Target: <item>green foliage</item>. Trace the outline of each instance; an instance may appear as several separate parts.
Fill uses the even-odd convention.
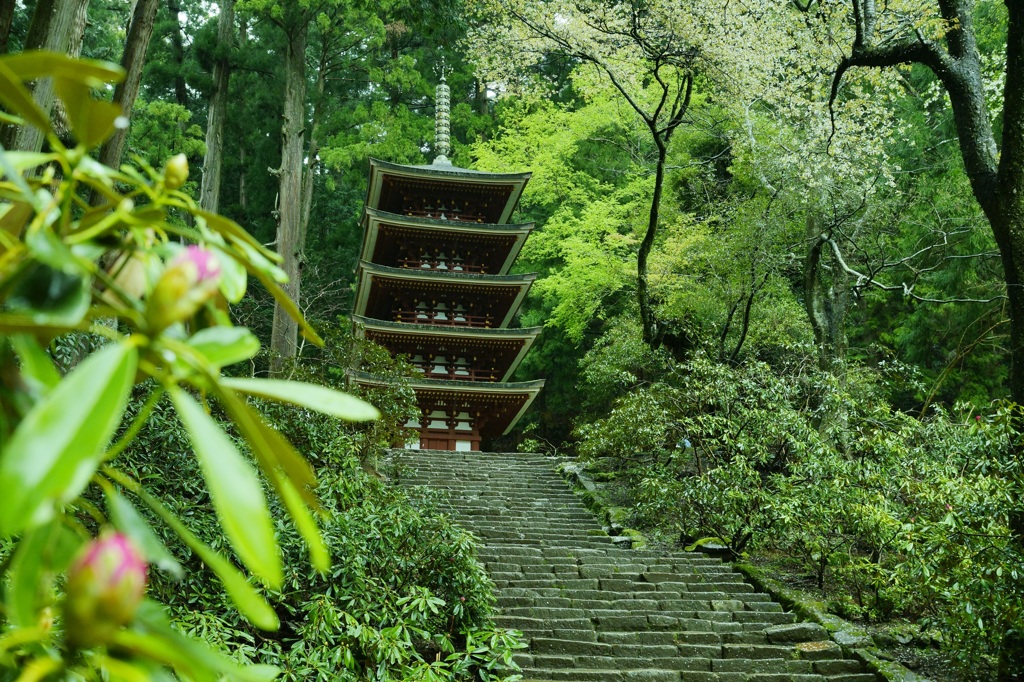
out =
[[[475,559],[475,540],[437,511],[436,496],[424,491],[412,497],[382,480],[363,455],[372,439],[381,452],[404,421],[406,407],[389,414],[389,400],[408,403],[398,381],[395,388],[374,393],[385,414],[371,428],[357,423],[340,424],[328,415],[261,400],[256,405],[274,427],[309,455],[317,473],[321,534],[330,557],[330,571],[300,569],[305,546],[296,530],[278,523],[277,536],[289,568],[281,589],[267,595],[283,626],[275,635],[262,634],[232,612],[207,571],[187,571],[180,582],[169,572],[154,577],[152,592],[167,603],[172,618],[185,631],[249,663],[273,664],[283,670],[281,680],[311,680],[501,679],[512,673],[511,656],[520,646],[513,632],[494,629],[490,619],[494,601],[492,585]],[[125,457],[124,465],[181,515],[192,533],[216,546],[220,534],[215,516],[195,503],[207,498],[197,461],[189,455],[188,435],[165,400],[161,402]],[[342,382],[344,365],[333,364],[357,353],[374,373],[405,372],[383,349],[347,340],[329,329],[322,358],[295,365],[295,376],[315,376],[322,383]],[[379,423],[392,421],[391,430],[374,430]],[[182,565],[191,563],[187,553],[179,557]],[[276,519],[284,511],[272,506]]]
[[[189,174],[185,155],[168,158],[163,170],[101,167],[87,154],[113,131],[120,111],[110,103],[92,98],[91,88],[120,80],[120,69],[102,62],[75,61],[53,53],[28,53],[0,58],[0,98],[12,113],[45,132],[51,152],[38,154],[0,152],[0,225],[0,408],[0,480],[9,493],[0,505],[0,535],[12,542],[4,614],[11,627],[3,634],[1,666],[47,675],[145,675],[163,665],[190,679],[272,679],[277,669],[264,666],[245,669],[174,632],[154,602],[133,605],[108,623],[103,610],[81,609],[74,595],[65,596],[54,584],[77,549],[110,524],[139,545],[147,559],[176,573],[175,564],[124,493],[141,503],[218,576],[238,612],[260,629],[277,630],[279,618],[262,593],[223,553],[229,547],[262,585],[277,591],[285,581],[279,546],[262,480],[221,424],[208,415],[209,399],[215,397],[277,496],[310,551],[318,572],[330,567],[313,515],[318,509],[312,469],[282,435],[251,409],[240,395],[259,394],[278,401],[323,407],[330,415],[359,420],[377,416],[375,408],[326,388],[299,383],[229,382],[221,375],[222,366],[251,358],[259,346],[248,330],[232,325],[224,310],[244,295],[248,273],[258,278],[296,317],[310,341],[320,341],[279,286],[278,258],[231,220],[200,210],[182,189]],[[199,464],[203,491],[213,500],[213,535],[204,542],[182,522],[181,515],[156,498],[118,459],[131,445],[165,394],[169,395]],[[67,108],[77,147],[66,149],[23,83],[49,75]],[[70,371],[62,377],[44,348],[63,334],[91,332],[107,339],[101,350],[68,363]],[[66,631],[59,613],[75,614],[76,627],[94,627],[94,637]],[[148,394],[140,409],[127,416],[133,385]],[[181,225],[172,216],[188,213],[195,226]],[[170,236],[203,244],[186,248]],[[97,503],[101,495],[107,499],[107,515]]]
[[[842,379],[795,358],[775,369],[753,361],[731,366],[698,356],[678,366],[666,358],[639,360],[625,334],[588,353],[585,373],[601,396],[618,394],[606,416],[579,425],[579,453],[600,470],[616,470],[635,504],[635,521],[688,545],[711,538],[738,555],[747,551],[782,556],[825,595],[840,595],[832,605],[845,616],[869,620],[907,617],[941,635],[942,647],[965,668],[991,671],[1002,639],[1020,625],[1023,582],[1020,551],[1012,537],[1012,515],[1021,510],[1022,479],[1009,406],[979,415],[962,405],[956,412],[937,410],[922,420],[893,409],[884,399],[884,385],[874,373],[852,368]],[[644,366],[661,366],[661,374],[639,381]]]
[[[128,144],[129,155],[136,154],[149,165],[156,166],[177,153],[184,153],[192,164],[200,165],[206,150],[204,139],[204,131],[197,125],[191,122],[192,113],[183,106],[158,100],[137,102],[132,113]]]

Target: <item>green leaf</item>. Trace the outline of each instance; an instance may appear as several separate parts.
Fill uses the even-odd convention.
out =
[[[238,244],[244,244],[255,250],[270,261],[281,261],[280,255],[264,246],[239,224],[219,214],[199,209],[194,209],[193,214],[204,219],[209,228]]]
[[[275,430],[264,422],[258,413],[226,388],[219,394],[226,409],[252,449],[265,473],[284,504],[309,549],[311,562],[318,571],[325,572],[330,568],[330,556],[316,523],[309,510],[319,508],[319,503],[312,491],[315,486],[315,480],[312,469],[292,445]]]
[[[3,57],[0,61],[23,82],[46,76],[61,77],[78,81],[97,88],[105,83],[116,83],[123,80],[125,73],[124,69],[114,63],[96,60],[73,58],[65,54],[50,51],[32,50]]]
[[[221,277],[219,285],[220,290],[229,303],[236,304],[243,298],[247,287],[247,273],[244,266],[232,257],[224,256],[220,259],[221,271]]]
[[[8,66],[9,58],[0,59],[0,100],[7,108],[23,118],[27,123],[41,130],[45,133],[50,133],[52,129],[48,117],[39,107],[23,84],[21,79]]]
[[[133,493],[137,494],[220,579],[232,601],[244,617],[259,628],[272,631],[277,629],[280,624],[276,613],[267,602],[246,579],[238,569],[222,556],[200,540],[182,524],[180,520],[158,500],[144,490],[136,482],[135,487],[129,487]],[[114,479],[127,483],[131,480],[120,474],[115,474]]]
[[[49,152],[35,152],[13,151],[5,151],[6,162],[15,169],[20,172],[35,168],[45,163],[57,160],[59,155]]]
[[[114,343],[93,354],[84,361],[30,410],[0,452],[0,490],[4,491],[0,504],[0,534],[7,536],[44,522],[53,516],[53,503],[72,501],[82,491],[102,459],[102,451],[122,419],[134,378],[137,362],[137,349],[125,343]]]
[[[233,421],[256,455],[264,471],[271,471],[282,468],[293,484],[301,493],[311,508],[318,509],[320,504],[312,491],[316,486],[316,480],[314,472],[307,460],[278,432],[261,418],[259,414],[224,385],[223,378],[217,387],[218,395]]]
[[[111,136],[115,129],[115,122],[122,114],[121,106],[115,103],[94,99],[90,87],[77,78],[69,78],[61,76],[55,78],[55,89],[65,104],[70,128],[76,139],[88,149],[94,148]]]
[[[176,581],[184,577],[184,572],[181,566],[131,503],[111,486],[107,490],[107,510],[111,521],[116,528],[132,539],[142,551],[147,561],[172,576]]]
[[[222,384],[243,393],[297,405],[319,412],[350,421],[365,421],[379,418],[380,414],[376,408],[359,398],[326,387],[300,382],[270,379],[240,378],[225,378]]]
[[[42,263],[30,263],[28,270],[11,293],[7,301],[7,308],[12,312],[24,315],[39,325],[68,326],[77,324],[85,317],[91,303],[91,296],[88,280],[76,274],[69,273]]]
[[[274,527],[257,474],[239,452],[225,432],[192,397],[179,388],[169,390],[179,416],[188,432],[208,486],[217,514],[232,545],[246,566],[273,588],[279,588],[283,580],[282,566],[274,534]]]
[[[61,378],[50,356],[32,336],[23,334],[11,336],[11,343],[21,362],[22,376],[33,381],[44,389],[52,389],[58,384]]]
[[[150,600],[145,600],[138,611],[136,618],[137,629],[118,631],[114,640],[117,645],[142,657],[153,659],[171,667],[183,677],[200,682],[215,682],[221,679],[238,680],[242,682],[268,682],[276,678],[280,671],[276,667],[263,665],[251,666],[241,666],[199,642],[176,631],[168,621],[160,605]]]
[[[10,565],[5,595],[6,613],[12,624],[21,627],[30,627],[38,624],[40,611],[50,598],[50,593],[55,577],[66,570],[82,544],[81,538],[65,526],[60,518],[25,533],[20,540]]]
[[[194,348],[204,356],[210,364],[219,369],[251,358],[259,351],[260,344],[258,339],[253,335],[249,329],[242,327],[215,326],[200,330],[187,340],[187,344]]]

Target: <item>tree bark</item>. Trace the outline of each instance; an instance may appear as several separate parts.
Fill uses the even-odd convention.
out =
[[[844,373],[847,345],[845,326],[849,305],[849,284],[847,276],[833,256],[830,239],[821,233],[814,216],[809,214],[807,218],[807,235],[812,244],[805,260],[804,279],[804,303],[817,348],[819,366],[822,371],[838,374]],[[822,273],[831,261],[831,281],[826,283]]]
[[[146,55],[153,30],[156,13],[160,0],[137,0],[132,16],[120,65],[126,70],[125,79],[115,87],[113,101],[121,106],[125,115],[129,117],[139,92]],[[118,129],[102,147],[100,153],[100,162],[111,167],[118,167],[121,161],[127,136],[127,129]]]
[[[234,0],[221,0],[218,21],[218,34],[217,57],[213,70],[213,89],[210,101],[205,140],[206,146],[200,195],[200,204],[207,211],[218,212],[224,149],[223,139],[227,110],[231,65],[230,54],[234,39]]]
[[[10,31],[13,21],[13,17],[17,0],[0,0],[0,54],[7,54],[10,35]]]
[[[184,48],[179,17],[182,10],[179,0],[167,0],[167,6],[173,26],[170,37],[171,41],[171,52],[176,68],[174,80],[176,102],[183,107],[188,107],[188,91],[183,73],[184,55]]]
[[[73,33],[77,24],[76,19],[87,11],[88,0],[39,0],[29,26],[24,50],[41,49],[67,54],[70,45],[74,42]],[[31,126],[7,126],[4,130],[2,142],[6,149],[25,151],[40,151],[45,137],[43,132]],[[33,88],[33,99],[45,113],[49,113],[52,109],[55,97],[54,84],[51,78],[38,80]],[[84,31],[84,21],[81,25]]]
[[[319,164],[318,155],[319,150],[318,133],[318,127],[322,118],[325,91],[328,68],[328,56],[325,51],[321,58],[317,73],[316,92],[316,98],[310,128],[310,136],[306,158],[306,167],[303,178],[302,212],[301,219],[302,226],[301,230],[303,245],[306,237],[311,214],[312,202],[316,171]]]
[[[279,212],[277,236],[277,248],[283,259],[281,267],[290,280],[282,287],[294,301],[298,302],[301,289],[301,275],[304,257],[304,227],[302,223],[303,194],[306,85],[305,52],[308,24],[303,21],[288,34],[285,58],[285,90],[282,135],[282,155],[279,176]],[[277,376],[284,374],[288,359],[294,358],[297,352],[297,323],[281,305],[275,305],[271,342],[272,351],[271,374]]]

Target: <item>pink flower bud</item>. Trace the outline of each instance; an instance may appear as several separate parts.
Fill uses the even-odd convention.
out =
[[[198,246],[190,246],[170,261],[154,287],[147,303],[146,316],[150,326],[150,333],[158,333],[172,324],[192,317],[204,303],[216,294],[221,273],[220,266],[213,252]]]
[[[75,648],[86,648],[106,643],[117,629],[131,622],[145,592],[147,567],[144,559],[128,537],[118,532],[105,531],[82,549],[69,570],[65,589],[64,622],[68,642]]]

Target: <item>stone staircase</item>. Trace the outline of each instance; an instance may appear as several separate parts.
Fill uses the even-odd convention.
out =
[[[728,565],[698,553],[629,549],[629,539],[610,537],[554,470],[555,461],[538,454],[416,451],[395,451],[402,485],[448,489],[451,516],[483,542],[479,557],[497,588],[499,626],[521,630],[530,648],[516,657],[527,680],[631,681],[654,682],[876,682],[859,661],[844,659],[841,647],[830,641],[821,625],[796,622],[795,616],[749,585]]]

